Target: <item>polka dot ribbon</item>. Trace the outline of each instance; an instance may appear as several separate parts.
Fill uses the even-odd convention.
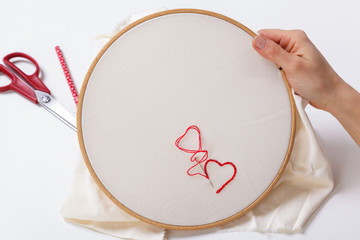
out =
[[[61,50],[59,46],[56,46],[55,49],[59,60],[63,71],[69,87],[74,100],[76,105],[77,105],[78,101],[78,95],[74,85],[74,83],[72,79],[66,63]]]

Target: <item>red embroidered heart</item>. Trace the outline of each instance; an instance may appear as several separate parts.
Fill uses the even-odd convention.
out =
[[[234,171],[234,173],[231,178],[222,185],[216,192],[216,193],[220,193],[225,187],[228,184],[233,180],[237,172],[236,166],[231,162],[226,162],[222,164],[216,160],[210,159],[208,160],[207,160],[204,167],[204,171],[207,179],[209,176],[207,171],[207,167],[209,162],[213,162],[216,163],[221,167],[225,165],[231,165],[233,167]]]
[[[190,125],[192,126],[188,127],[184,134],[178,138],[175,142],[175,146],[182,151],[187,153],[191,153],[193,155],[189,158],[191,162],[195,162],[195,165],[191,166],[187,171],[188,176],[200,175],[210,180],[209,177],[207,170],[207,166],[209,162],[215,162],[221,167],[225,165],[230,165],[234,168],[234,173],[231,178],[222,185],[216,192],[216,193],[220,193],[228,183],[230,183],[234,178],[237,172],[236,166],[233,163],[229,162],[221,163],[216,160],[210,159],[208,161],[208,151],[202,149],[202,143],[201,138],[200,131],[198,127],[194,125]],[[193,149],[188,149],[179,146],[181,140],[185,137],[189,130],[194,130],[197,132],[199,141],[198,148],[197,150]],[[190,173],[190,171],[202,162],[206,162],[203,170],[205,174],[199,173]],[[199,153],[203,155],[200,159],[196,157]],[[200,166],[202,169],[201,165]]]
[[[176,147],[183,151],[187,153],[191,153],[193,154],[190,159],[191,162],[195,162],[195,164],[188,169],[187,172],[188,176],[200,175],[206,178],[205,174],[199,173],[190,173],[191,170],[201,163],[207,160],[208,156],[208,151],[206,150],[202,150],[202,143],[200,133],[200,131],[198,127],[194,125],[191,125],[185,132],[184,134],[177,139],[176,139],[175,143]],[[189,131],[190,130],[194,130],[197,132],[198,138],[198,149],[189,149],[182,147],[180,147],[180,143],[182,139],[186,136]],[[200,153],[201,155],[202,153],[201,158],[197,157],[196,156]]]
[[[197,152],[202,150],[202,144],[201,139],[200,132],[199,128],[194,125],[191,125],[185,132],[183,135],[176,139],[175,144],[180,150],[185,152],[188,153],[193,153],[193,154]],[[195,130],[197,133],[199,141],[199,144],[197,149],[188,149],[181,147],[180,146],[180,141],[186,136],[189,131],[190,130]]]

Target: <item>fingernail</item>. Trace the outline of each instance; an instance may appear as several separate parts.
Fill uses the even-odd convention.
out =
[[[256,46],[257,47],[261,49],[264,48],[267,42],[267,40],[263,37],[260,35],[256,36],[254,39],[254,43]]]

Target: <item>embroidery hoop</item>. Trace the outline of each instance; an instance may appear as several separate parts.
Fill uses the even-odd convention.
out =
[[[78,137],[81,151],[88,169],[94,180],[100,188],[116,205],[129,214],[143,221],[163,228],[179,230],[196,230],[214,227],[227,223],[239,217],[247,212],[259,203],[272,189],[282,174],[286,166],[290,156],[295,136],[295,106],[290,87],[282,70],[281,71],[288,92],[291,108],[291,134],[285,157],[280,168],[272,182],[265,191],[248,206],[235,214],[224,219],[206,224],[196,225],[181,225],[169,224],[152,220],[138,213],[131,210],[117,199],[113,195],[101,181],[97,175],[91,163],[85,146],[82,122],[82,118],[84,99],[89,81],[90,78],[99,61],[107,50],[111,48],[112,44],[124,34],[135,27],[145,22],[159,17],[177,13],[191,13],[205,15],[221,19],[238,27],[254,38],[256,34],[243,25],[232,19],[217,13],[203,10],[193,9],[173,9],[152,14],[141,19],[127,26],[118,33],[107,43],[94,60],[86,75],[84,82],[82,86],[79,99],[77,119]]]

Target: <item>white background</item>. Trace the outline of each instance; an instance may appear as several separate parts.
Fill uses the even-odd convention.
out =
[[[60,1],[40,0],[0,0],[0,58],[14,51],[25,52],[37,59],[43,71],[43,80],[58,100],[71,111],[75,112],[74,104],[53,47],[59,44],[63,51],[78,90],[92,61],[94,45],[97,36],[111,33],[117,23],[130,14],[165,8],[198,8],[217,12],[233,18],[255,31],[264,28],[304,29],[309,36],[340,75],[359,92],[360,88],[359,70],[360,66],[360,2],[355,0],[319,1],[310,0],[294,1],[284,1],[250,0],[242,1],[230,0],[226,1],[210,0],[195,1],[183,0],[170,1],[160,0],[144,0],[122,1],[118,0],[86,1],[64,0]],[[115,238],[64,222],[59,214],[59,210],[69,190],[78,156],[79,148],[76,133],[52,116],[47,111],[14,93],[10,92],[0,95],[0,239],[113,239]],[[359,221],[360,207],[360,150],[337,121],[328,113],[308,107],[307,111],[320,141],[333,169],[335,181],[335,188],[330,198],[309,221],[303,233],[294,235],[247,233],[215,233],[211,230],[192,232],[171,231],[168,235],[168,239],[186,239],[190,240],[211,239],[358,239],[360,235]],[[5,82],[4,76],[0,76],[0,82]]]

